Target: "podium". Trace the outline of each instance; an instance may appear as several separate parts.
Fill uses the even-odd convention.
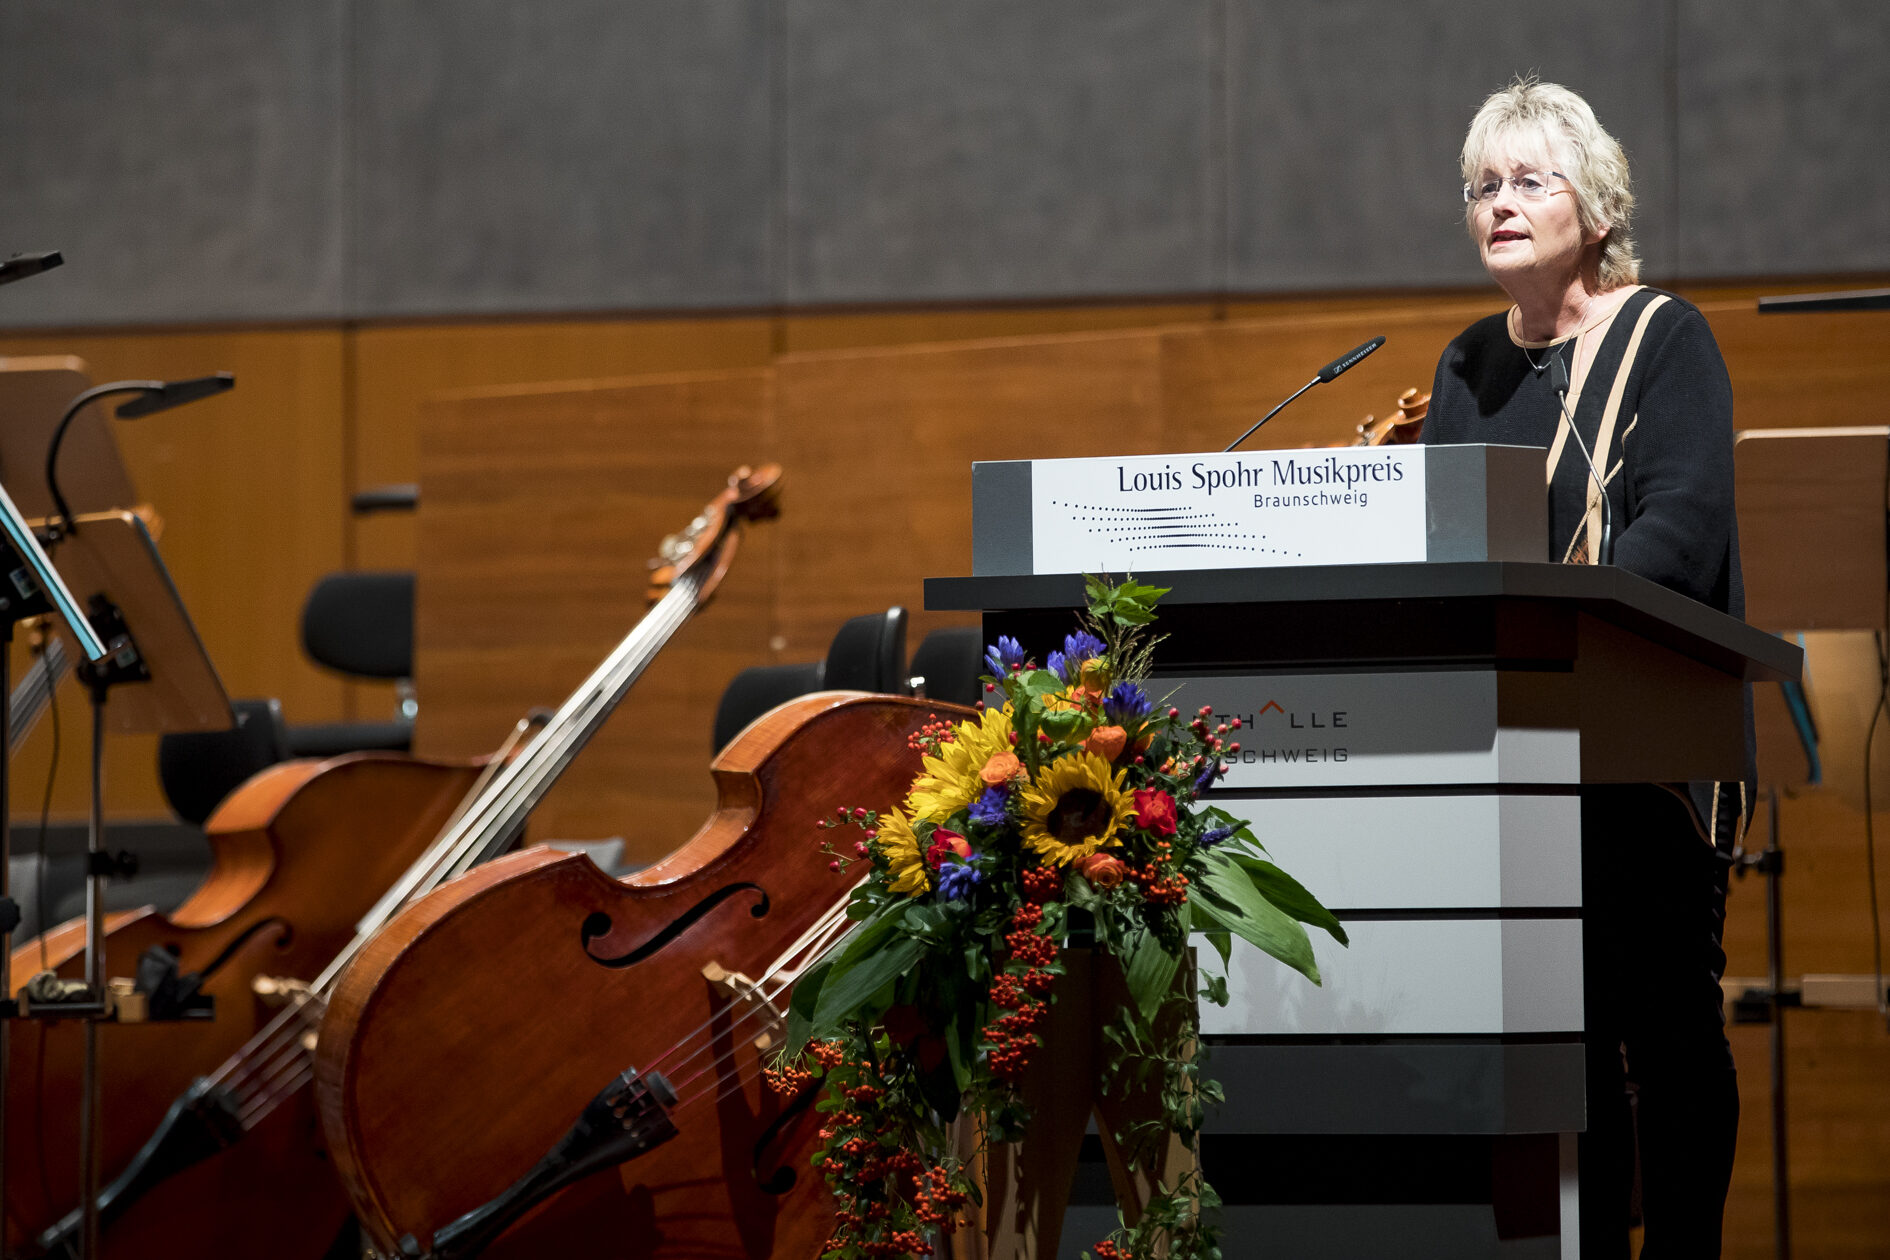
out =
[[[1315,988],[1238,941],[1229,969],[1230,1005],[1202,1008],[1208,1067],[1228,1098],[1203,1135],[1204,1172],[1225,1200],[1226,1256],[1576,1257],[1576,1135],[1585,1128],[1580,821],[1583,784],[1740,778],[1745,683],[1798,676],[1799,648],[1621,570],[1509,559],[1137,571],[1137,580],[1164,587],[1152,694],[1185,710],[1211,703],[1222,721],[1239,716],[1241,752],[1213,797],[1252,824],[1267,850],[1346,923],[1350,949],[1314,937],[1323,986]],[[1085,599],[1080,575],[991,571],[926,582],[928,609],[981,611],[987,638],[1007,633],[1040,655],[1063,637]],[[1490,511],[1484,554],[1546,553],[1540,539],[1505,537],[1516,523]],[[1460,509],[1464,486],[1444,483]]]

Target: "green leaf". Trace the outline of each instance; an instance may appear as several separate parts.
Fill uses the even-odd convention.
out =
[[[1181,958],[1165,949],[1152,932],[1142,932],[1125,970],[1128,991],[1146,1019],[1153,1019],[1162,1002],[1171,992]]]
[[[1231,934],[1226,930],[1209,927],[1198,929],[1219,956],[1223,969],[1228,965],[1231,955]]]
[[[1222,842],[1222,846],[1244,844],[1261,853],[1266,851],[1252,831],[1247,821],[1236,817],[1219,807],[1205,806],[1196,812],[1197,819],[1205,820],[1204,830],[1210,830],[1216,827],[1225,826],[1234,828],[1232,835]]]
[[[859,959],[842,972],[838,960],[822,985],[809,1030],[809,1037],[821,1036],[858,1014],[881,990],[916,964],[926,951],[925,943],[911,936],[899,936],[889,943]]]
[[[1202,876],[1196,888],[1202,894],[1195,902],[1198,909],[1221,926],[1319,984],[1319,976],[1308,935],[1301,923],[1280,909],[1258,891],[1248,873],[1217,849],[1205,852]]]
[[[1322,928],[1342,945],[1349,945],[1349,940],[1340,922],[1307,890],[1288,874],[1269,861],[1237,854],[1232,858],[1249,876],[1258,891],[1272,903],[1301,922]]]
[[[822,963],[803,974],[794,986],[789,1007],[787,1025],[784,1034],[784,1050],[788,1057],[797,1056],[809,1039],[809,1031],[821,988],[831,968],[832,963]]]
[[[1072,709],[1045,710],[1041,719],[1041,727],[1059,741],[1071,739],[1085,720],[1084,715],[1080,710]]]

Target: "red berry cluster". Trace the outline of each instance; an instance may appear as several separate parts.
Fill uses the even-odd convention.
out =
[[[1048,934],[1040,932],[1045,917],[1041,902],[1029,901],[1014,912],[1004,940],[1009,953],[1003,969],[993,980],[989,995],[993,1005],[1007,1012],[982,1029],[982,1038],[988,1044],[987,1062],[991,1073],[1000,1080],[1014,1086],[1027,1070],[1032,1052],[1042,1043],[1035,1030],[1049,1007],[1045,999],[1055,975],[1049,969],[1057,958],[1057,944]],[[1038,868],[1025,874],[1026,896],[1037,896],[1045,887],[1041,880],[1033,890],[1030,876],[1047,873],[1055,882],[1055,873]]]
[[[919,731],[908,737],[908,746],[913,750],[929,755],[935,754],[940,746],[954,741],[954,725],[933,715],[933,720],[922,726]]]
[[[1156,854],[1143,866],[1130,865],[1126,872],[1128,878],[1140,886],[1146,900],[1157,905],[1179,905],[1187,901],[1187,887],[1192,881],[1173,866],[1172,845],[1165,840],[1156,843]]]
[[[829,870],[842,873],[853,860],[865,860],[872,855],[867,842],[877,838],[878,813],[859,807],[838,806],[831,817],[823,815],[814,824],[821,831],[853,825],[861,828],[862,838],[854,843],[851,854],[845,854],[834,848],[832,839],[823,839],[820,849],[821,853],[831,858]]]
[[[942,1166],[935,1166],[927,1172],[924,1179],[918,1183],[913,1199],[915,1215],[922,1223],[939,1226],[948,1234],[954,1232],[957,1223],[953,1213],[969,1200],[969,1194],[958,1184],[953,1181],[949,1172]]]
[[[845,1049],[841,1042],[832,1040],[810,1042],[806,1051],[822,1069],[831,1069],[839,1066],[845,1059]]]
[[[1063,880],[1060,872],[1053,868],[1040,866],[1025,870],[1019,878],[1026,903],[1039,906],[1056,898],[1062,887]]]
[[[929,1257],[932,1249],[925,1233],[934,1228],[950,1233],[957,1227],[956,1211],[969,1200],[969,1188],[960,1169],[943,1165],[930,1167],[911,1149],[900,1126],[902,1078],[883,1074],[868,1043],[856,1040],[851,1043],[825,1042],[809,1048],[824,1063],[838,1052],[840,1060],[829,1069],[830,1096],[846,1099],[846,1105],[830,1114],[819,1135],[824,1144],[818,1163],[836,1197],[835,1226],[822,1254],[851,1260]]]
[[[778,1068],[764,1068],[762,1075],[767,1086],[775,1093],[784,1098],[790,1098],[799,1094],[813,1079],[813,1074],[799,1063],[787,1063]]]
[[[1104,1240],[1094,1245],[1092,1250],[1096,1260],[1132,1260],[1131,1253],[1109,1240]]]

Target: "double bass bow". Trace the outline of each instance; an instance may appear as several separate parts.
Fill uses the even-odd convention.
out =
[[[120,1054],[108,1058],[105,1159],[117,1176],[101,1195],[102,1251],[107,1257],[321,1256],[346,1220],[347,1203],[321,1146],[309,1089],[315,1028],[333,981],[398,907],[510,845],[527,816],[676,630],[712,596],[735,553],[741,522],[773,515],[779,468],[739,469],[727,488],[653,559],[655,606],[555,714],[514,756],[447,766],[368,753],[270,768],[241,787],[206,823],[218,861],[204,887],[168,918],[146,909],[114,917],[107,961],[121,971],[150,944],[177,945],[181,967],[201,968],[205,990],[220,998],[216,1023],[113,1028]],[[78,1211],[57,1212],[78,1198],[76,1156],[66,1180],[22,1188],[9,1206],[9,1230],[25,1256],[67,1251],[78,1229]],[[37,1133],[8,1142],[26,1167],[73,1125],[50,1128],[43,1119]],[[71,924],[45,938],[56,964],[73,962],[83,935]],[[38,960],[36,942],[15,953],[15,971]],[[257,997],[266,994],[282,1004],[268,1022]],[[15,1075],[31,1079],[29,1046]],[[301,903],[313,895],[323,899],[317,913]]]
[[[851,879],[828,864],[814,824],[838,798],[884,809],[900,801],[921,763],[912,739],[930,722],[970,711],[903,697],[829,691],[793,700],[758,719],[711,763],[719,803],[693,838],[657,865],[613,881],[585,860],[539,848],[498,858],[406,907],[357,957],[330,997],[316,1052],[316,1091],[329,1146],[375,1254],[389,1259],[576,1256],[674,1260],[704,1256],[813,1260],[832,1232],[832,1199],[808,1164],[820,1124],[805,1095],[783,1102],[758,1079],[795,978],[844,933]]]

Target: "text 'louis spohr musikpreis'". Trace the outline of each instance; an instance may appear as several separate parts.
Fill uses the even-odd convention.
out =
[[[1254,461],[1237,460],[1230,466],[1213,467],[1197,460],[1185,473],[1168,464],[1162,470],[1130,472],[1123,464],[1117,467],[1119,492],[1132,494],[1182,491],[1191,488],[1205,491],[1210,497],[1219,490],[1290,488],[1314,493],[1284,494],[1255,493],[1254,508],[1312,506],[1366,506],[1368,495],[1363,487],[1375,483],[1392,483],[1404,480],[1405,467],[1391,454],[1373,459],[1342,459],[1335,455],[1316,456],[1292,456]]]

